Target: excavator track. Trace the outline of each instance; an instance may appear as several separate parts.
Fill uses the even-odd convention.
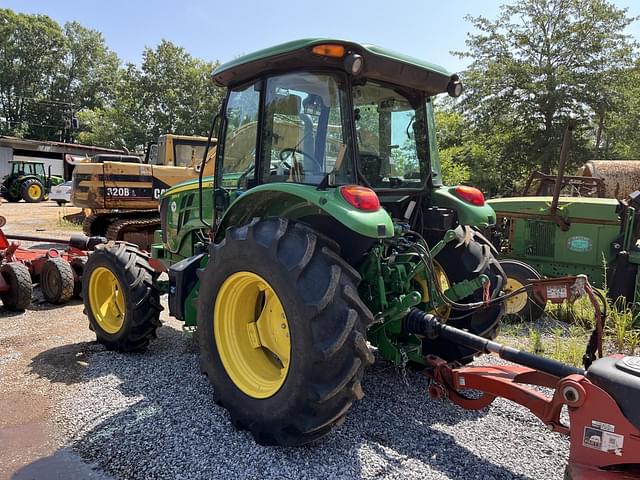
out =
[[[94,214],[90,214],[90,215],[85,217],[82,223],[82,230],[85,235],[90,237],[97,234],[93,232],[93,231],[92,227],[94,222],[99,216],[100,215]]]
[[[138,245],[142,249],[148,251],[153,240],[154,231],[160,228],[160,218],[157,214],[156,216],[144,218],[126,218],[113,221],[109,225],[106,232],[106,236],[108,240],[117,240],[124,241]]]

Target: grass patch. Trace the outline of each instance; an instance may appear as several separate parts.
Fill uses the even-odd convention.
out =
[[[65,230],[80,231],[82,230],[82,225],[70,221],[65,218],[69,215],[69,213],[66,206],[62,206],[58,214],[58,218],[56,222],[56,226],[61,229]]]
[[[536,322],[528,323],[505,323],[501,331],[499,341],[506,344],[580,367],[587,343],[595,324],[595,311],[586,295],[572,304],[566,302],[556,305],[548,303],[545,309],[545,316]],[[640,330],[638,323],[639,314],[634,312],[623,297],[615,301],[607,299],[607,318],[605,324],[603,346],[605,354],[619,353],[633,355],[640,351]]]

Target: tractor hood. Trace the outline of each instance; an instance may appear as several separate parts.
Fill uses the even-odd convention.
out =
[[[616,212],[619,202],[615,199],[575,197],[560,197],[558,205],[558,213],[565,218],[589,218],[600,221],[617,221],[618,216]],[[493,199],[486,201],[495,210],[497,215],[506,214],[530,216],[548,216],[553,197],[549,196],[537,196],[535,197],[510,197]]]
[[[255,77],[269,72],[288,71],[307,68],[330,68],[345,69],[345,59],[350,53],[362,56],[364,63],[362,70],[358,75],[385,82],[403,85],[424,92],[429,96],[445,92],[449,83],[452,79],[452,75],[442,67],[422,60],[376,46],[335,39],[315,38],[292,41],[255,52],[236,59],[219,66],[213,71],[213,79],[218,85],[228,87],[243,83]],[[336,57],[313,54],[313,47],[320,45],[338,45],[344,47],[344,55]]]

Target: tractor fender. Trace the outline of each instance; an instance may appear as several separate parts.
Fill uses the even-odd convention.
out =
[[[227,228],[245,224],[255,217],[280,217],[292,220],[322,216],[330,217],[357,234],[372,239],[393,238],[394,230],[392,219],[382,207],[376,211],[362,211],[348,203],[342,196],[338,188],[329,188],[320,190],[313,186],[289,183],[270,183],[253,188],[247,192],[239,194],[226,211],[222,218],[216,233],[215,242],[221,241]]]
[[[15,181],[16,183],[20,183],[21,184],[28,180],[33,179],[37,180],[38,181],[43,184],[44,184],[43,179],[40,177],[36,175],[25,175],[18,177]]]
[[[456,211],[459,224],[464,225],[473,226],[481,228],[485,228],[494,226],[496,222],[496,215],[494,209],[487,203],[481,206],[473,205],[458,197],[455,193],[455,187],[449,187],[443,186],[434,189],[431,194],[433,204],[442,207],[450,208]]]

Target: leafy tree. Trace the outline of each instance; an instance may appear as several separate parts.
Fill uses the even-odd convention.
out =
[[[601,158],[607,159],[614,158],[640,159],[640,136],[638,136],[638,130],[640,126],[640,61],[636,61],[634,66],[619,76],[616,80],[616,94],[612,96],[608,108],[602,115],[602,122],[598,124],[601,141],[596,143]]]
[[[194,58],[183,49],[164,39],[155,49],[146,48],[143,54],[143,61],[140,67],[130,64],[121,70],[116,84],[114,101],[110,108],[84,113],[82,117],[86,123],[86,131],[79,136],[83,141],[118,147],[139,148],[151,141],[155,141],[160,134],[171,133],[190,135],[207,135],[215,111],[219,108],[224,90],[215,87],[211,79],[211,75],[217,63],[204,61]]]
[[[102,35],[97,31],[86,29],[76,22],[67,23],[63,28],[49,17],[42,15],[19,14],[7,9],[0,9],[0,54],[2,61],[0,72],[0,133],[44,139],[70,140],[69,122],[75,111],[84,108],[100,108],[108,102],[119,64],[117,56],[106,47]]]
[[[457,107],[468,121],[475,147],[484,151],[476,164],[467,163],[472,170],[472,178],[483,182],[485,174],[505,180],[511,186],[530,170],[536,168],[550,172],[558,157],[564,128],[569,117],[575,117],[582,126],[574,136],[574,147],[570,158],[575,164],[596,155],[598,131],[593,125],[599,125],[600,138],[616,96],[621,73],[631,67],[635,45],[624,30],[635,19],[605,0],[521,0],[501,7],[501,12],[496,21],[481,17],[467,17],[476,29],[467,39],[468,51],[458,55],[471,59],[472,63],[464,75],[466,95]]]
[[[60,26],[48,16],[17,14],[8,9],[0,9],[0,55],[1,59],[0,78],[0,105],[1,111],[0,132],[4,134],[16,133],[22,135],[46,136],[51,129],[52,125],[41,125],[40,117],[42,112],[38,101],[48,100],[47,95],[56,78],[59,66],[65,54],[65,38]],[[60,125],[53,125],[54,129]]]

